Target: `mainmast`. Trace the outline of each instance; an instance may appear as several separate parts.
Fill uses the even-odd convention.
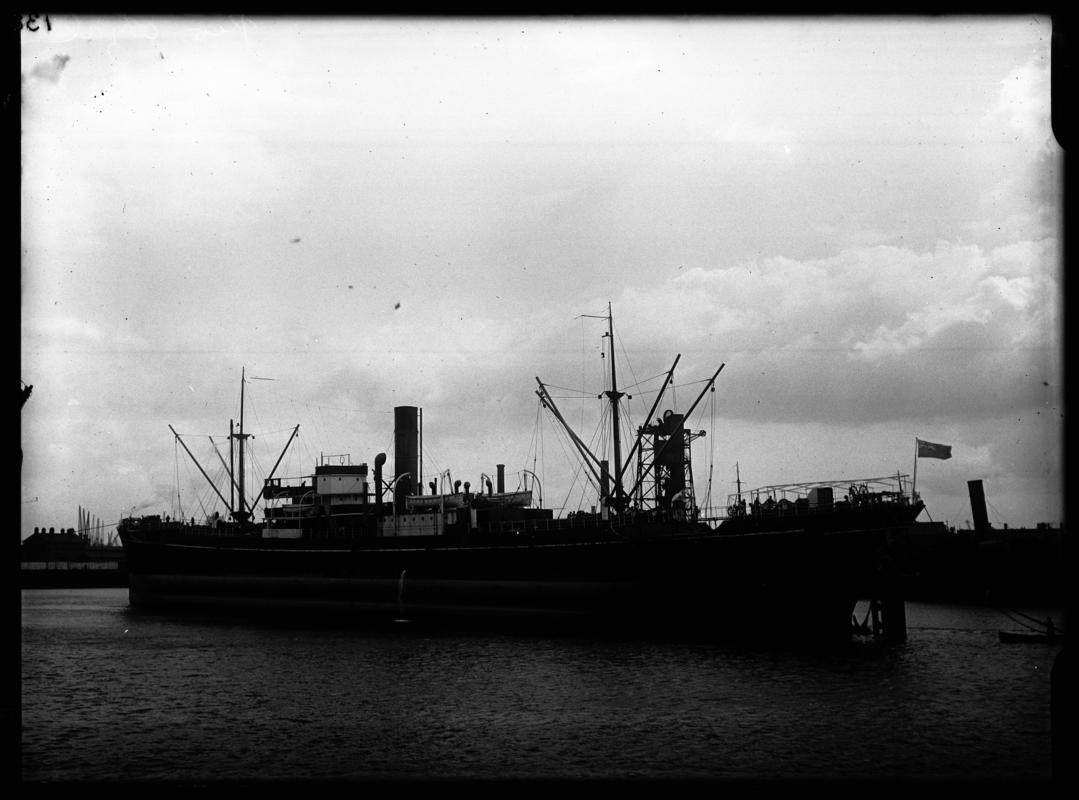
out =
[[[244,413],[245,369],[243,367],[241,381],[241,400],[239,424],[238,432],[229,434],[238,441],[238,478],[237,482],[238,496],[238,510],[233,511],[234,518],[241,523],[247,520],[250,515],[246,507],[245,490],[245,459],[244,440],[250,435],[244,433]]]
[[[623,490],[620,478],[622,460],[621,453],[619,414],[619,401],[623,394],[617,390],[615,353],[613,333],[613,318],[610,301],[608,307],[608,330],[611,376],[611,389],[606,393],[610,400],[612,412],[613,446],[614,462],[618,471],[615,476],[614,485],[616,503],[620,505],[623,495]]]
[[[610,301],[606,318],[608,322],[608,332],[603,335],[609,339],[609,352],[611,379],[611,388],[603,393],[610,399],[612,418],[612,440],[615,469],[614,482],[614,504],[619,507],[623,504],[624,490],[621,481],[622,467],[619,412],[619,401],[625,395],[617,389],[616,365],[613,332],[613,317]],[[582,316],[600,319],[605,318],[595,315],[584,315]]]
[[[610,375],[611,387],[599,395],[608,397],[611,407],[614,470],[609,469],[608,462],[597,458],[575,432],[558,410],[554,400],[540,379],[536,378],[539,388],[537,393],[544,407],[548,409],[565,430],[582,458],[582,463],[598,486],[605,505],[623,511],[633,498],[642,499],[637,493],[648,475],[655,472],[657,488],[662,477],[657,473],[662,470],[676,477],[670,484],[678,489],[677,493],[688,514],[695,515],[689,448],[692,440],[705,434],[686,430],[684,425],[707,392],[714,389],[714,384],[724,365],[720,365],[685,414],[666,412],[661,420],[651,421],[668,386],[681,356],[677,356],[667,374],[642,427],[638,428],[636,440],[627,459],[623,463],[620,432],[620,399],[629,395],[618,390],[613,329],[613,312],[609,301],[607,316],[582,314],[582,318],[607,319],[607,331],[603,335],[611,340],[607,354],[611,361]],[[622,477],[638,447],[641,451],[636,481],[627,493]],[[613,494],[607,495],[608,481],[613,478]],[[644,449],[648,451],[649,464],[645,466]],[[663,499],[669,505],[674,493]]]

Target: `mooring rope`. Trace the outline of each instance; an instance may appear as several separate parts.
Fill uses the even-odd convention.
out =
[[[1036,632],[1046,632],[1051,624],[1054,631],[1059,634],[1062,632],[1049,616],[1044,620],[1040,620],[1036,618],[1015,609],[998,609],[1003,615],[1007,617],[1016,624]],[[1013,613],[1037,625],[1036,627],[1013,617]]]

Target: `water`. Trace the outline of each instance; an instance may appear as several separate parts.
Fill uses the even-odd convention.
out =
[[[994,609],[908,603],[909,641],[888,647],[862,642],[820,653],[742,645],[527,633],[440,633],[405,624],[360,631],[131,615],[124,589],[28,590],[22,593],[22,777],[25,782],[162,781],[341,781],[383,779],[843,779],[1050,780],[1050,673],[1057,645],[1001,645],[996,631],[1017,627]]]

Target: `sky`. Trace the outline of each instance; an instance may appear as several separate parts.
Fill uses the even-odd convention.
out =
[[[504,463],[508,490],[529,479],[547,506],[566,512],[594,503],[559,425],[538,403],[537,378],[547,385],[570,426],[604,458],[612,447],[602,435],[610,376],[605,317],[610,303],[619,389],[626,392],[623,442],[631,441],[677,355],[674,383],[659,408],[687,412],[714,371],[724,368],[691,416],[697,500],[723,506],[734,487],[915,474],[927,519],[969,526],[968,480],[983,480],[991,523],[1016,527],[1062,521],[1062,154],[1050,126],[1050,21],[1044,17],[488,18],[60,17],[46,30],[21,32],[21,387],[34,386],[21,412],[21,538],[39,527],[75,527],[80,506],[111,526],[131,512],[202,517],[216,499],[195,462],[219,483],[243,384],[252,494],[265,476],[299,477],[330,456],[371,465],[380,451],[393,463],[393,407],[422,408],[424,475],[478,484]],[[916,438],[952,446],[949,460],[914,458]]]

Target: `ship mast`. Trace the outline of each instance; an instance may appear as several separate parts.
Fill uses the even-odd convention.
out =
[[[619,399],[624,395],[617,390],[615,352],[613,334],[613,318],[610,301],[608,307],[608,330],[611,376],[611,389],[606,393],[610,399],[612,414],[613,444],[614,463],[619,470],[615,477],[614,485],[616,504],[620,505],[623,498],[623,489],[621,481],[621,451],[619,417]]]
[[[625,394],[617,390],[615,351],[613,333],[613,317],[610,301],[608,307],[608,313],[605,317],[594,315],[581,315],[585,317],[601,319],[605,318],[608,322],[608,331],[604,336],[609,339],[609,351],[611,378],[611,388],[603,393],[610,399],[612,418],[612,437],[614,462],[616,470],[614,477],[614,502],[617,507],[622,507],[624,500],[624,489],[621,481],[622,469],[619,410],[619,401]]]
[[[609,301],[607,316],[585,314],[581,317],[608,320],[607,332],[602,335],[610,339],[608,351],[611,362],[611,387],[598,397],[606,396],[611,403],[614,465],[613,474],[608,468],[607,461],[600,461],[574,431],[559,411],[546,387],[537,376],[538,395],[544,408],[550,411],[565,430],[582,458],[582,463],[600,488],[601,497],[612,507],[621,510],[634,498],[651,468],[640,468],[636,481],[627,493],[623,483],[623,476],[637,448],[644,449],[642,443],[647,432],[656,433],[647,427],[673,377],[674,371],[680,359],[680,353],[675,359],[646,418],[646,424],[638,429],[636,440],[627,458],[623,463],[621,450],[619,400],[627,394],[618,390],[613,333],[613,314]],[[721,364],[683,417],[688,419],[706,393],[713,388],[715,381],[725,365]],[[689,471],[688,451],[689,443],[700,434],[687,431],[679,438],[678,447],[684,448],[683,469]],[[654,464],[673,442],[668,436],[652,454]],[[613,496],[606,494],[607,479],[614,478]],[[686,487],[691,487],[691,477]]]
[[[246,377],[244,368],[241,377],[241,404],[239,425],[238,429],[234,428],[235,420],[229,420],[229,439],[230,455],[227,467],[220,452],[214,451],[227,469],[230,485],[230,493],[228,501],[214,483],[172,425],[168,426],[175,438],[179,442],[222,503],[226,505],[233,519],[243,526],[253,515],[253,510],[262,499],[266,488],[266,484],[249,506],[245,496],[244,459],[244,441],[252,436],[243,431]],[[266,480],[267,482],[272,478],[299,429],[296,425]],[[233,470],[234,466],[238,466],[238,475]],[[257,380],[272,380],[264,378],[253,378]],[[236,494],[239,500],[238,509],[236,503]]]
[[[233,518],[242,523],[247,520],[250,515],[246,507],[245,490],[245,461],[244,440],[250,435],[244,433],[244,394],[246,381],[245,376],[245,369],[243,367],[241,381],[241,399],[239,425],[239,432],[229,434],[238,441],[238,478],[237,482],[238,496],[238,510],[233,510]]]

